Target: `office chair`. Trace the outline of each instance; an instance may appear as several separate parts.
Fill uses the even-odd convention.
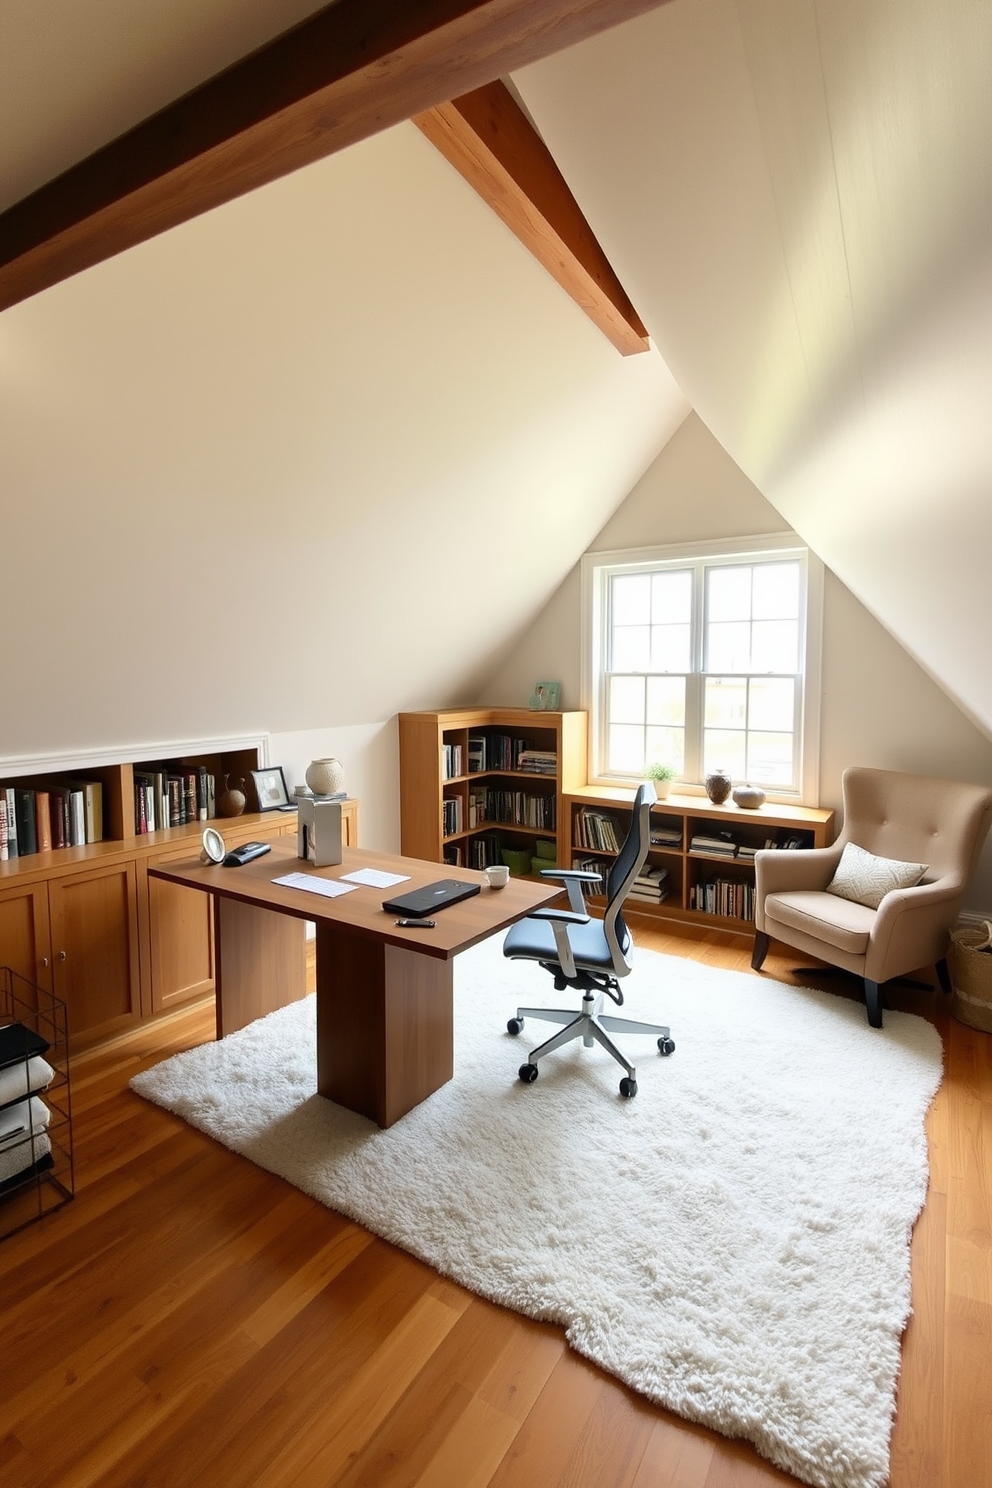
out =
[[[832,847],[812,850],[763,850],[756,853],[755,937],[751,968],[760,971],[772,938],[862,978],[869,1025],[883,1027],[882,985],[933,964],[943,991],[951,990],[945,957],[964,894],[992,821],[992,791],[989,787],[866,767],[850,767],[843,774],[844,824]],[[920,884],[872,894],[873,882],[862,891],[846,887],[842,898],[834,877],[848,842],[879,858],[926,867]]]
[[[553,976],[556,991],[570,987],[582,992],[582,1010],[520,1007],[506,1025],[510,1035],[520,1035],[527,1016],[563,1025],[560,1031],[533,1050],[518,1074],[525,1084],[536,1080],[540,1058],[578,1037],[587,1048],[599,1042],[626,1071],[618,1089],[625,1099],[637,1094],[636,1069],[609,1037],[610,1032],[623,1030],[656,1036],[660,1054],[668,1055],[676,1048],[668,1027],[601,1015],[605,996],[622,1006],[624,1000],[618,981],[631,971],[633,940],[621,913],[623,904],[642,867],[650,845],[650,806],[655,797],[653,785],[640,785],[634,801],[630,830],[607,876],[605,915],[601,921],[586,914],[581,884],[602,882],[598,873],[581,870],[547,869],[541,877],[560,878],[567,888],[570,909],[542,908],[512,926],[504,941],[504,956],[537,962]]]

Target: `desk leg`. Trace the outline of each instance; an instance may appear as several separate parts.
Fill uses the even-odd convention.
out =
[[[453,962],[398,948],[324,921],[318,921],[316,949],[318,1093],[387,1127],[453,1077]]]
[[[306,934],[304,921],[217,895],[215,901],[216,993],[217,1038],[224,1037],[260,1017],[306,995]]]

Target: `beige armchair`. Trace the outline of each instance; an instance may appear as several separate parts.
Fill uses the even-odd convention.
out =
[[[760,971],[771,937],[863,978],[868,1022],[882,1027],[881,984],[922,967],[934,965],[943,990],[951,991],[945,956],[964,892],[992,822],[992,788],[878,769],[853,767],[843,777],[844,820],[840,836],[830,848],[811,850],[763,850],[756,855],[755,941],[751,965]],[[922,881],[914,887],[892,889],[874,909],[827,891],[849,842],[879,857],[926,865]]]

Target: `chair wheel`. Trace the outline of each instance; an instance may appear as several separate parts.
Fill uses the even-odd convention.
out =
[[[622,1097],[629,1099],[636,1095],[637,1091],[637,1081],[626,1076],[621,1079],[619,1086],[619,1091]]]
[[[507,1031],[510,1035],[517,1036],[523,1031],[524,1024],[524,1020],[518,1017],[514,1017],[507,1021]]]
[[[658,1040],[658,1048],[660,1053],[666,1056],[671,1054],[675,1049],[675,1042],[669,1037],[660,1037]]]
[[[524,1083],[532,1083],[538,1078],[538,1065],[531,1063],[525,1063],[520,1067],[518,1072],[520,1080]]]

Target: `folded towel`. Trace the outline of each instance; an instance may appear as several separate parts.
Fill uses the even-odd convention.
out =
[[[0,1183],[13,1178],[44,1158],[51,1152],[51,1144],[47,1135],[41,1133],[34,1138],[33,1142],[25,1141],[12,1148],[0,1151]]]
[[[25,1062],[20,1060],[0,1070],[0,1106],[46,1088],[55,1076],[55,1071],[43,1057],[37,1055]]]
[[[4,1151],[44,1131],[48,1126],[50,1119],[50,1110],[37,1096],[0,1110],[0,1151]]]

